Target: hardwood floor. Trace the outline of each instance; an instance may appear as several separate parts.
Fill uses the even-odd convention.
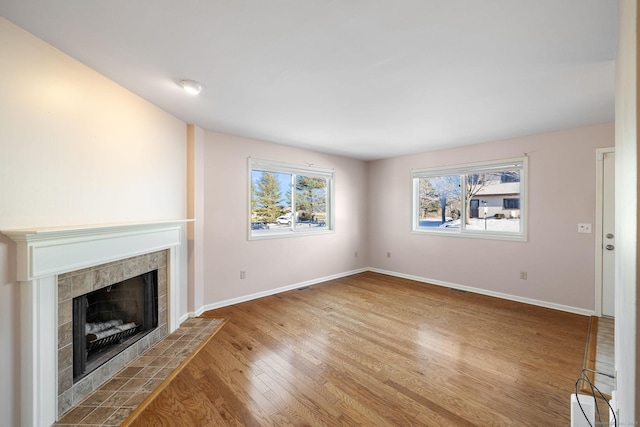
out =
[[[329,425],[403,426],[432,425],[461,426],[570,425],[569,399],[582,366],[589,319],[586,317],[444,288],[368,272],[212,311],[207,314],[228,317],[228,322],[130,425],[137,426],[227,426],[304,426]]]

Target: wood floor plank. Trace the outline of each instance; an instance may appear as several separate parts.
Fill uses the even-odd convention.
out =
[[[589,321],[587,317],[445,288],[375,273],[367,272],[211,311],[207,314],[228,318],[226,324],[139,416],[135,425],[341,426],[362,425],[372,426],[465,425],[560,426],[569,425],[569,402],[574,383],[580,374]]]

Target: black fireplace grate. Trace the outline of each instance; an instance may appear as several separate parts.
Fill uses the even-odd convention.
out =
[[[102,348],[112,344],[119,344],[124,340],[136,334],[140,330],[141,324],[134,327],[102,338],[91,341],[87,340],[87,351],[96,351]]]

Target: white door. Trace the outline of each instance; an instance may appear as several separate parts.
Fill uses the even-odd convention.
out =
[[[614,183],[615,175],[615,152],[604,153],[603,165],[602,208],[602,299],[602,315],[613,317],[615,312],[614,293],[615,284],[614,279],[615,257],[614,259],[615,245],[615,187]]]

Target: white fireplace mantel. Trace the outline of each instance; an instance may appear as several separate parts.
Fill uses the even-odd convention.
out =
[[[21,417],[23,426],[51,426],[57,419],[57,300],[57,275],[161,250],[169,249],[167,294],[168,326],[169,334],[179,326],[180,267],[182,263],[179,247],[185,238],[184,225],[191,220],[171,220],[165,221],[108,225],[12,230],[0,231],[17,243],[17,280],[21,282]]]

